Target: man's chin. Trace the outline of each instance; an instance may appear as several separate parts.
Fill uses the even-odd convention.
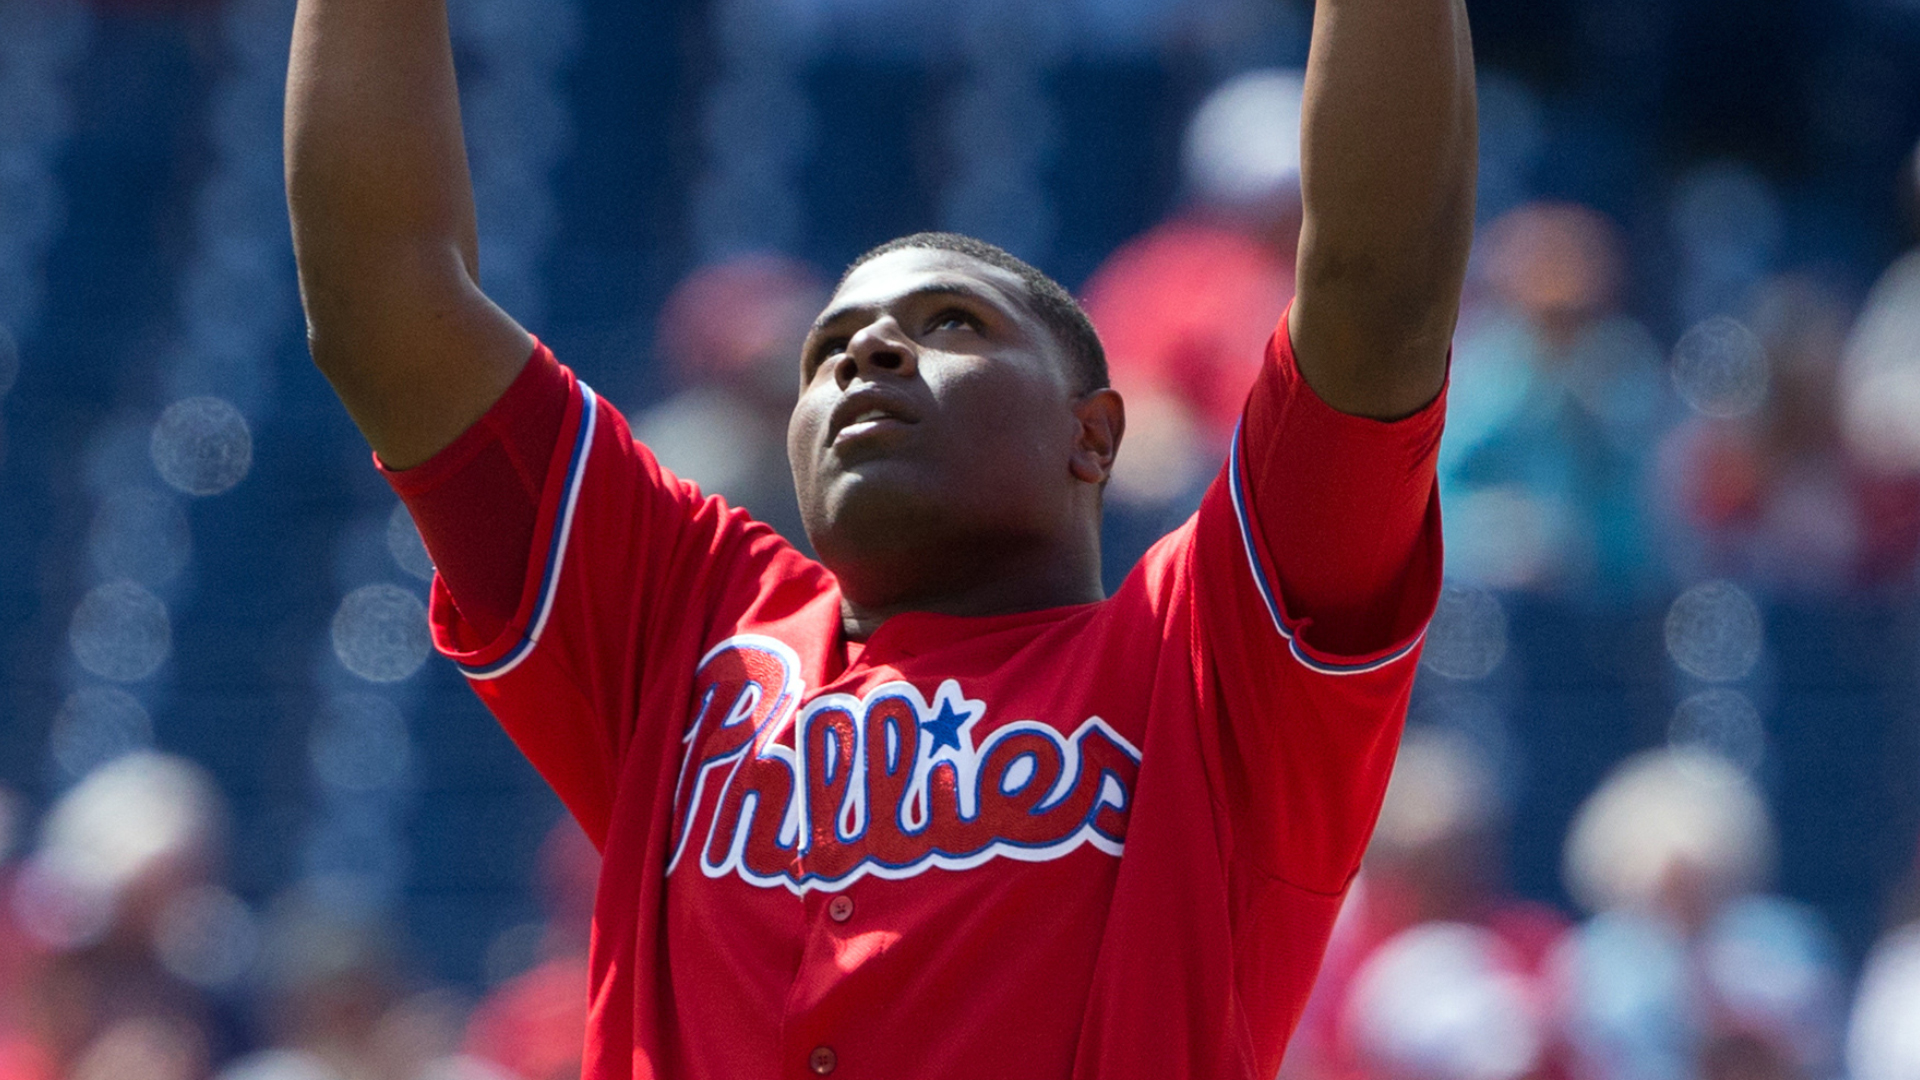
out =
[[[842,553],[856,558],[860,552],[881,549],[895,550],[916,545],[932,546],[946,523],[948,501],[931,496],[925,487],[908,482],[906,477],[849,473],[835,479],[806,517],[808,534],[824,561]]]
[[[924,472],[899,461],[877,460],[851,466],[830,476],[821,486],[817,502],[829,518],[835,520],[878,514],[882,515],[903,512],[911,508],[939,504],[936,488]]]

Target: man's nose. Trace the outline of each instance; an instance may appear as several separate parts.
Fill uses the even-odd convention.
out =
[[[863,327],[850,338],[835,376],[843,388],[856,377],[873,379],[885,374],[896,376],[911,376],[917,368],[917,347],[893,316],[885,315]]]

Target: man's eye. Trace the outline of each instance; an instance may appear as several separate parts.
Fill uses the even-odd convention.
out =
[[[936,315],[929,326],[929,330],[966,329],[978,329],[979,325],[978,320],[966,312],[955,310],[949,310]]]
[[[819,345],[812,354],[807,365],[809,373],[816,370],[844,352],[848,344],[848,339],[832,339]]]

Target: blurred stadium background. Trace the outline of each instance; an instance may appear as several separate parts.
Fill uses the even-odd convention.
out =
[[[1920,258],[1920,1],[1888,0],[1472,0],[1482,82],[1481,236],[1457,349],[1443,473],[1451,576],[1417,685],[1410,746],[1288,1074],[1447,1080],[1920,1079]],[[293,0],[0,0],[0,1080],[394,1080],[577,1075],[582,904],[594,866],[546,791],[425,638],[426,553],[304,349],[280,180],[279,105]],[[793,531],[781,441],[793,340],[839,266],[874,242],[928,226],[1001,242],[1085,296],[1108,341],[1133,424],[1110,509],[1110,577],[1188,509],[1214,466],[1251,357],[1289,293],[1297,148],[1271,131],[1296,103],[1311,7],[1282,0],[451,0],[489,292],[614,402],[671,464]]]

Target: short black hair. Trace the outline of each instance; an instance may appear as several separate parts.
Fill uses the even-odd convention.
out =
[[[1046,274],[997,245],[955,232],[927,231],[904,236],[876,246],[853,261],[840,278],[841,286],[857,268],[879,257],[906,249],[925,249],[963,254],[1016,275],[1026,288],[1031,307],[1055,337],[1067,359],[1078,394],[1110,386],[1110,380],[1104,348],[1089,317],[1069,292]]]

